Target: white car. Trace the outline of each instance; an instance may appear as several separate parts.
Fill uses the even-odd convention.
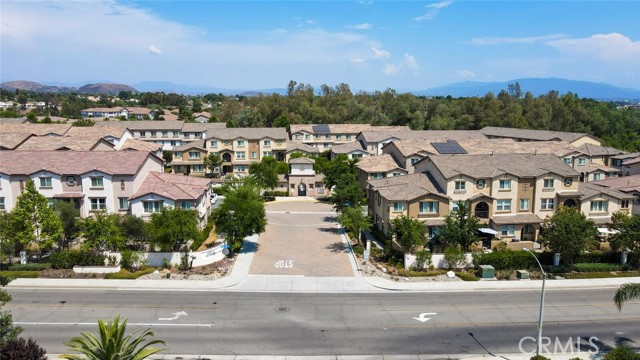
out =
[[[218,200],[218,195],[214,193],[211,193],[210,198],[211,204],[215,204]]]

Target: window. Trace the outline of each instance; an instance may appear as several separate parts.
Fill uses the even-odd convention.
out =
[[[571,165],[571,158],[565,158],[563,159],[565,163],[565,164],[570,165]]]
[[[402,202],[394,202],[393,205],[393,211],[395,212],[399,212],[404,211],[404,203]]]
[[[166,131],[162,131],[162,136],[163,138],[167,138],[168,136],[168,132]]]
[[[593,212],[606,212],[607,210],[607,201],[603,200],[597,200],[595,201],[591,201],[590,207],[590,211]]]
[[[271,140],[264,140],[263,143],[264,147],[271,147]]]
[[[103,188],[104,186],[102,177],[91,177],[91,187],[96,188]]]
[[[451,211],[453,212],[457,212],[459,208],[459,203],[457,202],[453,202],[452,205]]]
[[[211,140],[210,143],[210,147],[215,148],[219,147],[218,146],[218,141],[216,140]]]
[[[5,205],[5,199],[4,197],[0,197],[0,211],[2,211],[6,210]]]
[[[629,200],[621,200],[621,206],[619,206],[623,209],[628,209],[629,207]]]
[[[190,133],[186,132],[185,132],[183,136],[185,137],[183,138],[188,138],[186,139],[190,138]]]
[[[263,152],[263,157],[272,157],[272,152],[268,151],[264,151],[266,152]]]
[[[300,140],[301,138],[302,137],[298,134],[297,133],[294,137],[295,140]]]
[[[150,136],[155,138],[156,136],[156,131],[151,131],[150,134]]]
[[[126,181],[122,180],[120,182],[120,188],[121,190],[125,190],[125,182]]]
[[[257,158],[257,152],[253,151],[252,153],[251,151],[251,158],[253,159]]]
[[[92,211],[103,210],[107,209],[106,208],[106,198],[90,198],[91,208]]]
[[[231,143],[227,140],[226,140],[223,142],[225,146],[227,146]]]
[[[174,152],[174,157],[178,158],[181,157],[181,152]]]
[[[204,171],[204,166],[202,165],[192,165],[191,168],[193,172],[197,172],[200,173]]]
[[[353,135],[347,134],[346,136],[346,140],[351,140],[352,136]]]
[[[330,140],[331,139],[331,135],[330,134],[326,134],[325,137],[325,139]]]
[[[428,238],[431,239],[435,237],[435,236],[440,234],[441,230],[440,228],[436,227],[428,227]]]
[[[276,144],[278,145],[282,145],[283,141],[281,140],[276,140]]]
[[[381,179],[383,176],[383,174],[381,173],[374,173],[371,175],[373,179]]]
[[[564,178],[564,185],[567,186],[571,186],[573,182],[573,179],[569,177],[565,177],[567,178]]]
[[[311,140],[311,135],[309,134],[305,134],[305,140]]]
[[[146,137],[146,133],[145,131],[141,131],[139,132],[140,136],[141,137]]]
[[[458,191],[464,191],[465,189],[465,181],[455,181],[455,190]]]
[[[342,135],[338,134],[336,136],[336,140],[342,140]]]
[[[179,132],[177,131],[173,131],[173,137],[179,137]]]
[[[519,209],[522,210],[528,210],[529,208],[529,199],[520,199],[520,205]]]
[[[352,154],[352,159],[360,159],[362,158],[362,154]]]
[[[160,212],[163,207],[163,202],[161,201],[144,201],[143,204],[144,209],[144,213],[153,213]]]
[[[392,175],[394,177],[398,176],[402,176],[402,173],[400,172],[393,172]]]
[[[546,189],[553,189],[554,185],[554,179],[544,179],[543,184],[543,188]]]
[[[192,202],[187,200],[188,201],[181,201],[181,209],[190,210]]]
[[[320,139],[321,137],[321,135],[320,134],[316,134],[315,137],[315,139]]]
[[[236,167],[236,170],[239,172],[244,172],[246,171],[246,167],[244,165],[240,165]]]
[[[422,213],[438,213],[439,207],[439,203],[436,201],[428,201],[426,202],[420,202],[419,205],[419,212]]]
[[[541,210],[553,210],[554,208],[555,203],[555,199],[541,199]]]
[[[236,158],[239,159],[245,159],[246,157],[245,152],[243,151],[240,151],[236,152]]]
[[[484,188],[485,184],[485,180],[483,179],[478,179],[476,182],[477,187],[480,188]]]
[[[237,140],[237,146],[240,147],[244,147],[245,145],[245,141],[243,140]]]
[[[52,186],[52,178],[50,177],[40,177],[40,187],[43,188],[51,188]]]
[[[515,234],[515,230],[516,226],[514,225],[504,225],[502,226],[501,227],[501,235],[504,236],[514,236]]]
[[[75,176],[67,176],[66,179],[67,184],[70,186],[74,186],[75,184]]]
[[[497,211],[510,211],[511,209],[511,199],[500,199],[502,200],[497,200],[496,212]]]
[[[200,153],[198,152],[189,152],[189,159],[200,159]]]
[[[504,190],[510,190],[511,188],[511,180],[507,179],[501,179],[503,180],[499,180],[499,189]]]
[[[578,165],[580,166],[584,166],[586,163],[586,159],[584,158],[579,158],[578,161]]]
[[[119,202],[119,209],[122,210],[128,210],[129,208],[129,202],[127,197],[120,197],[118,198]]]
[[[419,161],[419,158],[415,157],[412,157],[410,160],[411,165],[413,165]]]
[[[593,174],[594,181],[600,180],[601,178],[601,173],[597,172]]]

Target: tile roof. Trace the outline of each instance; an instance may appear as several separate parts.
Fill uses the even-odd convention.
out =
[[[189,142],[182,145],[173,147],[171,151],[185,151],[191,149],[196,148],[200,150],[206,150],[205,147],[205,140],[200,139],[195,141]]]
[[[131,130],[156,130],[160,131],[164,130],[171,131],[180,131],[183,126],[183,121],[175,121],[149,120],[127,120],[123,121],[117,120],[112,120],[110,121],[97,121],[94,126],[121,127],[125,127]]]
[[[26,151],[68,150],[77,151],[93,151],[95,147],[101,143],[109,146],[110,150],[114,150],[114,145],[101,137],[88,135],[89,136],[35,136],[31,137],[17,148],[17,150]]]
[[[70,128],[65,135],[74,137],[77,136],[83,137],[92,136],[104,137],[109,136],[120,138],[128,131],[126,127],[122,126],[103,126],[81,127],[77,127],[73,126],[75,127]]]
[[[382,154],[384,155],[364,157],[359,160],[356,165],[360,169],[368,173],[381,172],[386,172],[391,171],[395,169],[403,169],[394,159],[390,154]]]
[[[585,133],[577,133],[556,131],[540,130],[499,127],[493,127],[489,126],[478,130],[486,136],[493,136],[515,138],[533,140],[553,140],[557,139],[572,142],[582,137],[587,136],[594,137]]]
[[[448,198],[442,189],[440,189],[432,178],[423,173],[390,177],[369,181],[369,185],[383,197],[388,200],[393,201],[408,201],[430,194],[437,195],[443,197]]]
[[[30,124],[32,123],[20,124],[0,122],[0,133],[14,132],[31,133],[35,135],[42,136],[52,134],[59,135],[63,135],[73,126],[70,124]]]
[[[217,122],[211,123],[205,122],[207,123],[184,123],[182,129],[183,132],[205,132],[216,131],[219,129],[226,128],[226,123],[222,122]]]
[[[120,151],[131,150],[143,151],[154,152],[162,149],[164,145],[137,139],[133,138],[129,138],[120,146]]]
[[[18,146],[31,137],[34,136],[32,133],[12,132],[8,132],[6,133],[0,133],[0,148],[4,148],[8,150],[14,150]]]
[[[589,184],[598,185],[614,189],[619,191],[626,192],[640,192],[640,174],[636,175],[617,177],[612,177],[601,180],[589,182]]]
[[[595,164],[591,164],[586,166],[585,168],[585,172],[590,173],[595,171],[612,172],[621,172],[621,170],[617,168],[604,165],[600,164]]]
[[[579,192],[581,193],[580,200],[584,201],[602,194],[610,196],[617,199],[633,199],[633,195],[622,192],[614,189],[599,185],[591,183],[579,183]]]
[[[17,118],[0,118],[0,123],[15,124],[21,124],[30,123],[31,121],[25,117],[21,117]]]
[[[207,134],[207,140],[211,138],[222,139],[222,140],[239,138],[253,140],[266,138],[287,140],[288,138],[286,128],[222,128],[217,130],[212,134]]]
[[[175,174],[169,174],[161,172],[149,172],[136,192],[130,199],[135,199],[150,194],[155,194],[171,200],[196,200],[202,196],[210,187],[211,180],[209,179],[192,176],[187,176]]]
[[[615,155],[611,156],[611,159],[621,159],[623,160],[628,159],[635,158],[640,156],[640,152],[635,152],[631,153],[624,153],[617,155]]]
[[[550,172],[558,174],[562,176],[579,176],[578,172],[563,162],[563,160],[552,154],[500,154],[490,155],[485,154],[481,155],[430,155],[421,161],[432,161],[447,180],[459,175],[466,175],[473,178],[493,178],[506,173],[521,177],[537,177]]]
[[[89,108],[81,110],[81,112],[120,112],[125,108],[123,107],[117,106],[119,107],[99,107]]]
[[[358,151],[365,153],[366,153],[366,151],[362,146],[360,142],[356,141],[351,142],[335,145],[334,144],[331,148],[331,152],[335,153],[336,154],[346,154]]]
[[[84,151],[24,151],[14,150],[12,151],[0,151],[0,172],[9,175],[29,175],[42,170],[46,170],[58,174],[83,174],[90,171],[97,170],[109,174],[132,175],[136,173],[149,157],[155,158],[160,164],[162,160],[145,152],[110,151],[106,152]]]
[[[635,164],[640,162],[640,156],[629,159],[625,160],[624,160],[622,164],[623,166],[626,165],[630,165]]]
[[[378,142],[392,138],[402,140],[417,139],[415,140],[424,139],[435,140],[439,141],[454,140],[459,141],[465,139],[479,139],[486,140],[486,136],[476,130],[393,130],[391,131],[363,131],[361,134],[366,142]]]
[[[301,158],[297,158],[289,160],[289,163],[292,164],[315,164],[315,160],[313,159],[308,158],[304,157],[299,157]]]
[[[538,224],[542,223],[542,219],[540,219],[537,215],[529,213],[523,213],[521,214],[499,215],[495,215],[490,218],[496,225],[521,224]]]
[[[312,154],[319,154],[320,152],[318,148],[313,146],[308,145],[301,143],[291,141],[287,141],[287,153],[297,152],[295,151],[302,152]]]
[[[203,116],[210,119],[211,115],[209,112],[202,111],[204,112],[197,112],[192,114],[193,117],[195,118],[199,116]]]
[[[627,152],[611,147],[607,147],[586,143],[575,148],[582,153],[591,156],[610,156],[624,154]]]

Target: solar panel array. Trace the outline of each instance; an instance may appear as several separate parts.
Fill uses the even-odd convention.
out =
[[[317,134],[318,133],[330,133],[330,130],[328,125],[326,124],[321,124],[317,125],[313,125],[312,128],[313,132]]]
[[[441,143],[437,143],[435,142],[430,144],[441,154],[467,154],[467,152],[457,141],[453,140],[448,140],[447,142]]]

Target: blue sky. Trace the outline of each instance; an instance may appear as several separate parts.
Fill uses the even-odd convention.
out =
[[[88,81],[105,81],[129,84],[145,81],[166,81],[182,84],[234,89],[259,89],[283,87],[291,80],[315,85],[346,83],[357,90],[419,90],[461,81],[503,81],[527,77],[557,77],[606,83],[640,89],[640,1],[358,1],[117,1],[23,1],[1,0],[0,5],[0,81],[29,80],[43,82],[81,83]]]

